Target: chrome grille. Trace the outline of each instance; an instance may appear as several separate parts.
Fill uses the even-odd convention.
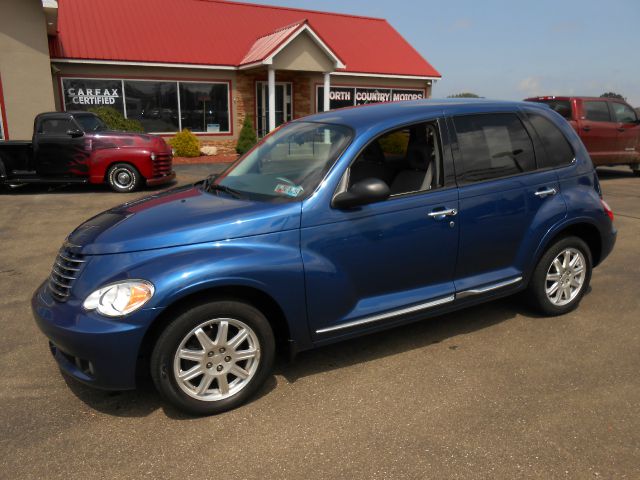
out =
[[[172,155],[157,155],[155,160],[153,163],[153,178],[165,176],[171,173],[172,169]]]
[[[52,295],[56,300],[62,302],[66,301],[70,294],[73,283],[78,276],[82,267],[85,262],[82,255],[72,253],[67,249],[62,248],[58,254],[54,263],[49,280],[49,288]]]

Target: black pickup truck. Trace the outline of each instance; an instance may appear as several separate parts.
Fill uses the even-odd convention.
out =
[[[0,141],[0,186],[30,183],[89,183],[96,184],[107,183],[115,192],[130,192],[144,185],[156,185],[172,181],[175,177],[172,166],[172,151],[162,137],[147,134],[111,131],[97,115],[87,112],[52,112],[39,114],[35,119],[32,142],[24,141]]]

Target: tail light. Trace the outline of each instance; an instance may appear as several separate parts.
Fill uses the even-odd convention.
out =
[[[601,198],[600,200],[605,212],[612,222],[614,219],[614,214],[612,210],[606,201],[605,201]]]

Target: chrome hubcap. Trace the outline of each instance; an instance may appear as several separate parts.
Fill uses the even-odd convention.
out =
[[[174,375],[179,387],[188,395],[201,401],[218,401],[236,394],[248,384],[256,373],[260,359],[259,341],[255,333],[249,326],[238,320],[229,318],[220,318],[207,321],[193,329],[183,339],[174,355]]]
[[[566,305],[576,298],[580,292],[583,286],[585,278],[585,259],[583,255],[579,250],[572,248],[568,248],[558,254],[551,264],[547,272],[545,286],[547,298],[554,304],[560,306]]]
[[[133,181],[133,177],[130,172],[124,169],[118,169],[114,174],[115,181],[120,188],[126,188],[130,186]]]

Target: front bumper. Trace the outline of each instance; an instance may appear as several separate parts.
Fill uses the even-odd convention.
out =
[[[147,179],[146,182],[147,186],[154,186],[163,184],[168,183],[176,179],[176,175],[175,171],[171,171],[170,173],[160,177],[152,178]]]
[[[51,352],[63,371],[82,382],[93,387],[111,390],[124,390],[136,388],[136,370],[139,351],[147,328],[159,312],[154,309],[142,310],[133,314],[124,321],[120,319],[110,319],[91,312],[85,311],[79,303],[70,301],[63,303],[57,302],[50,296],[46,282],[37,289],[32,298],[31,304],[34,317],[39,328],[49,339]]]

